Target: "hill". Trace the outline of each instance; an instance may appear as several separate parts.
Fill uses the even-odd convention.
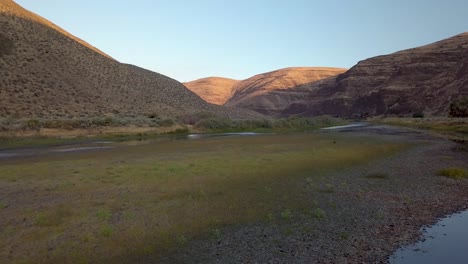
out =
[[[343,73],[346,69],[335,68],[313,67],[292,67],[265,73],[259,74],[245,80],[238,81],[230,79],[215,77],[201,79],[186,83],[185,84],[188,88],[209,102],[220,104],[224,104],[228,106],[245,108],[268,114],[275,110],[284,108],[288,106],[288,102],[297,96],[296,92],[289,90],[292,88],[300,85],[325,79]]]
[[[223,105],[232,95],[235,86],[239,81],[231,79],[219,77],[208,77],[189,82],[183,83],[187,88],[198,95],[207,102],[219,105]]]
[[[169,117],[202,111],[210,111],[227,115],[244,116],[250,114],[234,109],[229,109],[208,104],[177,81],[163,75],[134,66],[120,63],[102,52],[43,18],[22,8],[11,0],[0,0],[0,117],[64,117],[68,118],[81,117],[90,117],[108,115],[129,116],[155,114],[165,117]]]
[[[328,114],[342,116],[367,116],[386,115],[409,116],[416,113],[424,113],[428,115],[439,116],[447,115],[450,102],[454,99],[468,95],[468,32],[427,45],[402,51],[391,54],[363,60],[346,72],[324,83],[312,83],[296,87],[292,91],[302,94],[303,98],[294,98],[288,102],[291,104],[280,112],[284,115],[315,115]]]

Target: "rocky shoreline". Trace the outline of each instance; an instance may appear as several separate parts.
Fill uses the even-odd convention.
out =
[[[468,168],[468,152],[455,151],[456,143],[433,137],[414,130],[385,127],[371,127],[348,130],[350,136],[358,134],[378,135],[384,140],[412,143],[414,146],[396,155],[369,164],[357,166],[343,171],[336,171],[322,175],[322,181],[311,193],[311,208],[321,208],[312,213],[292,211],[290,219],[277,219],[256,224],[232,226],[221,229],[220,236],[215,238],[207,234],[192,240],[184,247],[157,261],[164,263],[388,263],[390,255],[401,246],[416,242],[421,238],[421,227],[432,225],[440,218],[456,212],[468,209],[468,180],[454,180],[436,175],[438,170],[449,167],[459,167]],[[139,262],[152,262],[156,259],[144,259]],[[328,186],[332,190],[323,190],[324,186]]]

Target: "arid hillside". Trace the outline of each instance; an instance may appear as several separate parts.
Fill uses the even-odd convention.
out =
[[[169,117],[202,111],[210,111],[233,116],[249,116],[248,112],[216,106],[207,103],[180,83],[163,75],[134,66],[120,63],[83,41],[73,36],[52,23],[24,9],[10,0],[0,0],[0,117],[84,117],[110,115],[124,116],[156,114],[163,117]]]
[[[300,85],[325,79],[343,73],[346,69],[336,68],[312,67],[292,67],[256,75],[245,80],[239,81],[223,78],[213,77],[196,80],[185,84],[188,88],[209,102],[217,104],[224,104],[227,106],[239,107],[249,109],[268,114],[279,109],[284,109],[293,98],[300,99],[296,92],[289,90],[292,88]]]
[[[219,105],[223,105],[232,95],[235,86],[239,81],[227,78],[217,77],[208,77],[189,82],[183,83],[187,88],[198,95],[207,102]]]
[[[289,101],[290,105],[281,112],[284,115],[298,114],[303,115],[312,115],[329,114],[341,116],[364,116],[387,115],[409,116],[416,113],[439,116],[447,115],[450,102],[454,99],[468,95],[468,32],[424,46],[364,60],[360,62],[345,73],[325,82],[311,83],[291,89],[302,96],[302,98],[293,98]]]
[[[227,101],[226,105],[231,106],[236,106],[255,110],[270,109],[274,109],[284,107],[282,98],[278,97],[273,98],[261,96],[272,91],[286,90],[297,86],[303,84],[317,81],[343,73],[346,69],[336,68],[314,67],[292,67],[256,75],[237,84],[234,89],[235,91],[231,98]]]

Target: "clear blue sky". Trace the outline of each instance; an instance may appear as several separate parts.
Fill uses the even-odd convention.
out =
[[[50,20],[75,35],[85,40],[121,62],[133,64],[167,75],[180,81],[186,81],[209,76],[220,76],[243,79],[259,73],[292,66],[313,66],[350,67],[363,59],[433,42],[468,30],[468,0],[340,0],[188,0],[82,0],[78,1],[52,0],[15,0],[18,4]]]

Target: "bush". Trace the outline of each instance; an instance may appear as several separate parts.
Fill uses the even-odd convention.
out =
[[[204,119],[196,123],[195,127],[200,128],[208,129],[213,130],[219,130],[228,129],[232,128],[232,122],[230,119],[216,118],[211,118],[209,119]]]
[[[464,169],[460,168],[448,168],[446,169],[441,170],[437,173],[441,176],[443,176],[455,179],[459,179],[468,178],[468,171]]]
[[[151,119],[159,119],[159,115],[156,113],[149,113],[151,114],[147,114],[147,117]]]
[[[163,127],[169,127],[175,125],[175,121],[171,119],[163,119],[165,120],[161,120],[158,124]]]
[[[219,118],[217,115],[211,112],[199,112],[199,113],[187,115],[183,116],[179,118],[182,123],[188,125],[194,125],[200,121],[203,120],[208,119]]]
[[[326,212],[323,210],[319,208],[314,208],[316,209],[313,209],[311,213],[312,213],[312,217],[320,219],[326,218]]]
[[[424,118],[424,113],[422,112],[416,112],[414,113],[413,113],[412,117],[415,118]]]
[[[455,100],[452,102],[451,103],[449,109],[449,116],[454,117],[468,117],[468,97],[465,96]]]
[[[1,34],[0,35],[0,57],[2,57],[4,55],[8,55],[12,53],[14,46],[13,41]]]
[[[41,122],[39,120],[35,119],[31,119],[26,122],[26,128],[29,130],[39,130],[41,127]]]

